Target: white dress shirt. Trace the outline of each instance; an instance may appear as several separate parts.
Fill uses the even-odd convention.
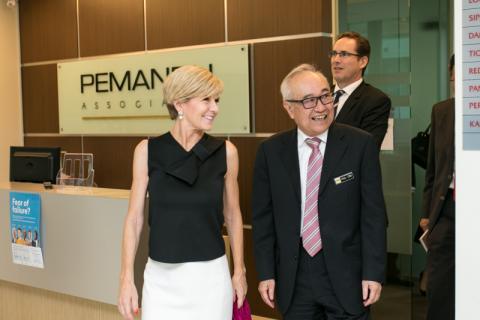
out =
[[[337,83],[336,85],[333,92],[335,93],[339,90],[343,90],[345,92],[339,97],[336,115],[337,117],[344,104],[348,98],[353,92],[361,83],[363,80],[363,78],[360,78],[360,79],[348,85],[343,88],[339,88]]]
[[[311,146],[310,148],[305,141],[308,138],[313,138],[308,136],[299,129],[297,129],[297,142],[299,162],[300,175],[301,191],[301,224],[300,233],[303,227],[303,218],[305,206],[306,191],[306,187],[307,171],[309,158],[312,152]],[[320,143],[319,148],[323,157],[325,152],[328,133],[328,129],[325,132],[317,136],[322,142]]]

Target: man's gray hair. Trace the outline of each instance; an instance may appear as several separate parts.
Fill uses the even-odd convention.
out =
[[[290,81],[292,79],[299,74],[305,72],[311,72],[323,78],[328,82],[328,81],[322,72],[317,69],[314,65],[310,64],[300,64],[294,68],[286,75],[281,84],[280,89],[282,96],[283,100],[286,100],[291,98]]]

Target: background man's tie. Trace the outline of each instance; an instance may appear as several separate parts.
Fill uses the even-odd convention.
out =
[[[340,97],[346,92],[343,90],[339,90],[334,93],[334,95],[335,95],[333,103],[334,111],[334,118],[336,118],[337,113],[337,109]]]
[[[303,226],[301,234],[302,238],[303,246],[308,253],[312,257],[321,250],[322,246],[319,224],[318,213],[318,194],[323,161],[323,157],[320,151],[319,146],[322,141],[318,138],[307,138],[306,141],[307,145],[313,150],[309,158],[307,173],[306,189],[305,210],[303,216]]]

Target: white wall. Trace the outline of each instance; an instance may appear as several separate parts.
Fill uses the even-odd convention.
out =
[[[456,90],[456,135],[455,139],[456,147],[456,261],[456,319],[462,320],[478,318],[478,308],[480,304],[480,230],[480,150],[464,151],[463,147],[462,90],[463,82],[458,80],[463,79],[462,57],[462,14],[461,7],[467,0],[455,1],[455,38]]]
[[[0,1],[0,181],[9,181],[9,145],[23,145],[23,134],[20,80],[20,63],[18,13],[18,7],[13,8],[9,8],[5,5],[5,1]]]

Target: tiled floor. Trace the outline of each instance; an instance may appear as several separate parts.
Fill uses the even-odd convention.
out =
[[[412,320],[426,320],[427,303],[426,296],[422,296],[419,291],[418,287],[418,283],[412,292]]]
[[[391,284],[392,285],[386,284],[382,291],[382,296],[379,302],[372,307],[372,320],[425,320],[426,306],[426,297],[420,295],[417,284],[413,287],[401,285]]]

